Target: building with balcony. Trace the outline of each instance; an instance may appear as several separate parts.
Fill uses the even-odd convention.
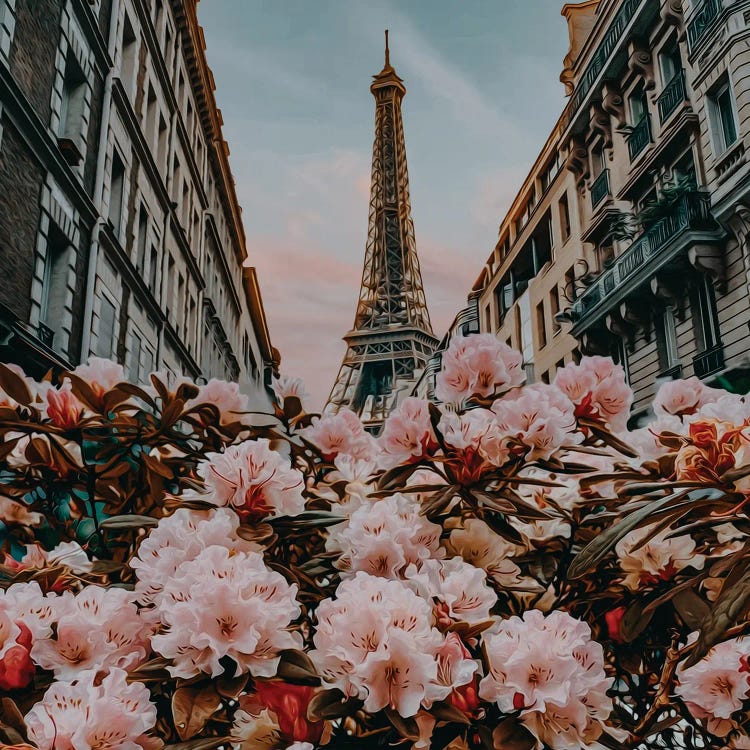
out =
[[[560,365],[584,354],[610,355],[623,364],[636,395],[635,412],[646,410],[659,379],[693,375],[745,393],[750,385],[750,258],[748,254],[750,171],[745,151],[750,145],[750,2],[746,0],[591,0],[564,6],[571,44],[561,77],[571,98],[500,228],[500,239],[473,288],[479,295],[481,330],[490,330],[524,352],[531,378],[548,381]]]
[[[256,275],[248,260],[246,240],[218,108],[194,0],[0,0],[0,263],[0,360],[18,362],[37,376],[50,368],[68,368],[94,355],[120,360],[133,382],[144,381],[152,370],[199,379],[220,378],[237,381],[248,391],[262,392],[275,363]]]

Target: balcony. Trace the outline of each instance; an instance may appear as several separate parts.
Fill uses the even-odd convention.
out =
[[[695,375],[699,378],[703,378],[716,373],[724,368],[724,358],[723,347],[719,344],[694,357],[693,362]]]
[[[689,51],[692,53],[704,37],[713,22],[718,16],[721,10],[721,0],[705,0],[703,4],[700,8],[693,16],[688,25],[687,32]]]
[[[54,337],[54,331],[48,326],[44,322],[39,322],[38,325],[37,332],[39,340],[45,345],[49,347],[53,347]]]
[[[628,147],[631,163],[645,150],[651,141],[651,130],[649,114],[645,113],[633,128],[628,138]]]
[[[607,197],[611,195],[609,175],[609,170],[604,168],[593,183],[590,191],[591,195],[592,209],[593,210]]]
[[[684,75],[684,71],[678,71],[665,87],[657,101],[660,121],[662,126],[667,120],[687,98],[687,94]]]
[[[614,261],[613,265],[599,276],[572,305],[573,334],[578,335],[629,293],[645,282],[681,250],[688,246],[692,237],[704,242],[718,241],[722,235],[722,231],[710,213],[710,196],[706,193],[691,191],[681,196],[668,213],[645,231]]]

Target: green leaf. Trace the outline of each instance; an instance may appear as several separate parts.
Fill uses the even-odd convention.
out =
[[[132,514],[134,515],[125,515],[113,516],[101,521],[100,528],[111,530],[134,529],[154,527],[158,525],[158,520],[152,517]]]
[[[649,503],[628,515],[617,523],[606,529],[587,545],[573,560],[568,570],[568,578],[573,580],[581,577],[601,562],[615,545],[630,532],[647,520],[651,521],[656,512],[662,510],[688,496],[693,500],[719,498],[725,494],[717,490],[693,491],[664,497]]]

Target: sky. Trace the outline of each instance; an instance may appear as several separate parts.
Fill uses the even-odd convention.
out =
[[[407,86],[403,112],[413,217],[427,300],[435,333],[441,337],[459,310],[496,242],[499,224],[565,104],[559,74],[569,44],[561,0],[202,0],[197,9],[205,33],[208,62],[213,71],[248,241],[249,263],[257,268],[272,341],[282,354],[282,373],[305,380],[311,409],[322,409],[346,350],[342,338],[353,322],[364,263],[375,102],[369,90],[371,77],[383,67],[384,29],[390,29],[391,62]]]

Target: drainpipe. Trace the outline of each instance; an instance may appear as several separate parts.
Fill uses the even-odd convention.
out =
[[[99,234],[106,224],[102,214],[104,179],[104,167],[106,159],[108,135],[112,104],[112,91],[115,67],[114,63],[116,48],[119,11],[119,0],[112,0],[108,46],[108,50],[113,63],[106,75],[102,109],[102,114],[93,197],[95,207],[99,215],[92,230],[86,284],[80,357],[83,362],[87,361],[90,353],[94,298],[97,272],[99,248]]]

